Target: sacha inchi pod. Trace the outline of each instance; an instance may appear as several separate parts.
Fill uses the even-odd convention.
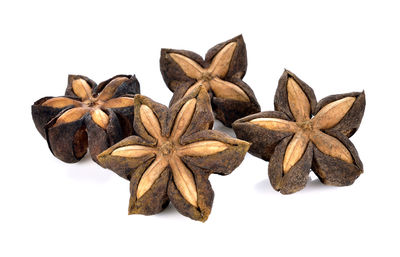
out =
[[[205,59],[193,52],[184,50],[164,49],[161,50],[160,67],[163,78],[169,88],[174,94],[170,102],[170,106],[189,94],[199,85],[203,85],[207,90],[211,98],[212,107],[217,119],[221,121],[225,125],[230,127],[233,121],[244,116],[254,113],[259,112],[260,108],[256,98],[251,88],[242,80],[246,72],[247,66],[246,46],[241,35],[219,44],[210,49],[207,53]]]
[[[323,183],[338,186],[344,186],[351,185],[363,171],[363,165],[354,146],[349,139],[358,129],[362,119],[365,107],[365,92],[358,92],[328,96],[317,103],[313,90],[295,75],[289,71],[285,71],[280,79],[275,96],[275,111],[260,112],[240,119],[232,125],[238,138],[246,140],[252,143],[249,152],[256,156],[269,161],[269,176],[272,186],[283,194],[289,194],[304,189],[311,168]]]
[[[207,92],[204,86],[198,86],[187,95],[169,108],[141,95],[136,96],[134,102],[135,113],[134,122],[134,128],[137,135],[129,137],[112,146],[98,156],[100,162],[105,166],[124,178],[130,180],[130,189],[129,214],[139,214],[150,215],[158,213],[165,209],[170,201],[180,213],[195,220],[206,221],[211,211],[214,195],[208,177],[213,173],[224,175],[230,174],[242,161],[249,147],[248,143],[238,139],[232,138],[225,134],[211,129],[213,124],[213,117]]]
[[[97,155],[111,145],[117,142],[123,138],[132,134],[133,130],[132,126],[133,118],[133,98],[135,94],[140,93],[140,86],[135,76],[127,75],[121,75],[115,76],[97,85],[94,81],[84,76],[76,75],[70,75],[68,78],[68,85],[64,96],[58,97],[44,97],[35,102],[32,106],[32,116],[36,127],[42,136],[47,140],[50,150],[56,157],[65,162],[71,163],[79,161],[86,153],[89,148],[92,159],[97,162]]]

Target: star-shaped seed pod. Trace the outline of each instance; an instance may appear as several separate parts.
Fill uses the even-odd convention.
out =
[[[217,119],[227,126],[231,126],[232,122],[240,118],[260,111],[260,107],[252,90],[242,79],[246,73],[247,65],[246,47],[242,35],[217,45],[210,49],[207,53],[205,59],[193,52],[183,50],[161,49],[160,67],[163,78],[169,88],[174,94],[170,102],[170,106],[189,94],[199,85],[205,86],[209,93],[211,98],[212,107],[215,113]]]
[[[119,75],[111,78],[97,85],[94,81],[84,76],[76,75],[70,75],[68,78],[68,85],[64,96],[58,97],[45,97],[35,102],[32,106],[32,116],[36,127],[42,136],[47,139],[48,144],[51,151],[56,157],[65,162],[71,163],[79,161],[86,154],[88,147],[90,152],[92,159],[97,162],[97,155],[113,144],[119,141],[123,138],[132,134],[133,130],[132,126],[133,118],[133,96],[140,92],[140,86],[135,76],[125,75]]]
[[[362,163],[355,148],[348,138],[355,133],[361,122],[365,107],[365,93],[352,93],[328,96],[317,103],[312,89],[291,72],[285,71],[281,77],[275,96],[275,111],[257,113],[240,119],[233,124],[234,131],[238,137],[252,143],[249,152],[256,156],[269,161],[269,178],[274,189],[279,191],[283,194],[289,194],[303,189],[306,185],[310,169],[312,169],[321,181],[326,184],[338,186],[344,186],[351,185],[363,171]]]
[[[188,95],[173,105],[170,109],[142,95],[136,95],[134,102],[135,113],[134,120],[134,128],[137,135],[129,137],[114,145],[98,156],[100,162],[105,166],[124,178],[130,180],[130,189],[129,214],[138,214],[151,215],[161,212],[171,202],[180,213],[195,220],[203,221],[207,220],[211,210],[214,194],[208,178],[213,172],[222,175],[230,174],[242,161],[249,147],[249,143],[230,137],[223,133],[211,129],[213,122],[213,116],[210,108],[209,97],[205,88],[201,86],[195,89]]]

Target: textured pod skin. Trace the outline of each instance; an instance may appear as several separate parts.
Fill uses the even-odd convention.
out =
[[[317,102],[313,90],[295,75],[289,71],[285,70],[279,81],[274,102],[276,111],[261,112],[239,119],[233,123],[233,128],[238,138],[251,142],[250,153],[258,157],[270,162],[268,170],[271,184],[275,189],[283,194],[289,194],[299,191],[306,186],[308,175],[311,169],[325,185],[346,186],[353,184],[363,171],[363,165],[354,146],[349,139],[359,128],[365,110],[365,92],[356,92],[329,96]],[[294,144],[294,135],[301,132],[306,138],[307,144],[292,166],[288,166],[287,170],[284,169],[285,157],[289,160],[292,156],[287,156],[290,142]],[[299,95],[297,98],[298,104],[293,103],[294,100],[290,100],[288,83],[294,83],[304,95],[306,100],[301,103]],[[303,117],[299,122],[300,116],[296,117],[293,111],[295,107],[310,111],[308,116]],[[277,120],[277,121],[295,125],[289,129],[283,127],[279,129],[270,125]],[[327,125],[318,125],[331,123],[315,123],[314,117],[319,116],[319,120],[335,120],[332,127]],[[335,114],[332,119],[329,113],[328,109]],[[348,108],[346,105],[347,101],[351,103]],[[294,147],[295,151],[300,151],[298,147]]]
[[[138,81],[135,76],[127,75],[117,75],[97,85],[94,81],[84,76],[78,75],[69,75],[67,88],[64,96],[60,97],[44,97],[35,102],[32,106],[32,117],[35,125],[40,134],[47,140],[50,150],[54,156],[63,161],[69,163],[78,162],[86,153],[89,148],[92,159],[97,162],[97,155],[108,147],[133,133],[133,99],[134,95],[140,93],[140,86]],[[75,118],[70,118],[65,122],[58,124],[59,118],[75,108],[85,108],[85,115]],[[89,93],[85,99],[76,94],[73,88],[74,83],[79,80],[87,84]],[[99,121],[94,121],[91,112],[93,108],[99,109],[107,117],[106,122],[103,127],[98,124]],[[101,102],[97,103],[97,99],[109,84],[120,80],[113,89],[104,96]],[[65,104],[61,107],[57,105],[53,106],[50,102],[58,99],[71,99],[73,104]],[[132,99],[132,105],[124,104],[120,106],[115,102],[121,97],[124,99]],[[115,105],[110,107],[105,105],[109,101],[113,101]]]
[[[130,189],[129,214],[136,214],[151,215],[161,212],[171,202],[180,213],[194,220],[206,221],[211,211],[214,194],[208,178],[212,173],[224,175],[230,174],[242,161],[249,147],[248,143],[228,136],[220,132],[211,130],[213,123],[213,117],[207,92],[204,87],[199,87],[169,108],[141,95],[136,95],[134,106],[135,110],[134,123],[135,135],[124,139],[106,150],[98,156],[99,161],[107,168],[124,178],[130,180]],[[180,177],[187,177],[184,181]],[[137,149],[143,149],[140,153]]]
[[[171,56],[171,54],[178,54],[186,57],[192,60],[205,70],[209,68],[213,61],[215,56],[225,47],[231,43],[235,43],[236,47],[232,54],[228,70],[225,74],[217,76],[221,79],[234,85],[240,89],[247,97],[248,101],[241,101],[216,95],[212,88],[208,90],[210,94],[212,107],[216,117],[219,120],[226,126],[231,127],[232,123],[239,118],[260,111],[260,107],[252,89],[242,80],[245,75],[247,67],[247,59],[246,48],[242,35],[236,37],[219,44],[210,49],[207,53],[205,59],[193,52],[184,50],[164,49],[161,50],[160,65],[160,69],[164,80],[168,87],[174,94],[169,105],[171,106],[185,96],[190,88],[199,81],[188,76],[182,68]]]

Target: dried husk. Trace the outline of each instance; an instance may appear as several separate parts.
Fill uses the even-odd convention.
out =
[[[296,192],[304,188],[311,168],[323,183],[338,186],[351,185],[363,171],[362,163],[355,148],[348,138],[353,135],[359,126],[365,109],[365,94],[356,92],[329,96],[316,103],[313,90],[290,71],[285,70],[279,81],[278,88],[275,95],[275,112],[263,112],[242,118],[232,124],[237,137],[253,143],[249,152],[256,156],[270,161],[269,166],[269,175],[272,186],[283,194],[288,194]],[[285,126],[281,125],[277,126],[271,122],[270,118],[279,119],[286,122]],[[303,151],[301,147],[307,141],[307,148]],[[293,83],[287,86],[288,82]],[[294,135],[297,140],[293,140]]]
[[[125,75],[118,75],[98,85],[87,77],[78,75],[69,75],[68,80],[68,84],[64,99],[70,99],[74,100],[75,105],[67,105],[60,108],[51,106],[50,99],[57,99],[54,97],[46,97],[36,101],[32,107],[32,115],[35,125],[40,133],[47,139],[51,152],[58,158],[63,161],[71,163],[79,161],[85,154],[89,147],[92,159],[97,162],[97,155],[104,150],[124,137],[132,135],[133,131],[132,125],[134,108],[126,104],[117,108],[108,108],[101,110],[96,107],[86,106],[86,101],[91,101],[96,98],[109,83],[113,81],[119,83],[108,93],[107,98],[117,101],[117,97],[132,98],[135,94],[140,92],[140,86],[135,76]],[[82,108],[82,112],[83,116],[79,115],[71,116],[67,118],[62,117],[63,121],[57,119],[73,108]],[[57,101],[63,100],[63,96]],[[50,105],[49,107],[42,104],[48,105],[47,101]],[[77,80],[80,84],[75,83]]]
[[[173,105],[170,109],[153,101],[149,98],[139,95],[135,97],[135,118],[134,126],[137,136],[131,136],[112,146],[98,156],[101,163],[106,167],[111,169],[121,176],[131,180],[131,192],[129,214],[137,214],[151,215],[162,211],[170,200],[179,212],[195,220],[205,221],[210,213],[213,199],[213,192],[207,177],[213,173],[228,174],[241,163],[249,146],[246,142],[231,138],[221,133],[209,130],[212,126],[213,118],[207,93],[204,88],[200,87]],[[131,152],[123,153],[139,147],[145,151],[137,154]],[[215,147],[201,151],[196,147],[207,146],[210,144]],[[181,180],[180,175],[191,179]],[[231,161],[227,165],[227,160]]]
[[[223,77],[218,78],[237,87],[238,91],[242,92],[238,99],[223,98],[216,96],[219,94],[214,94],[212,90],[209,90],[212,106],[217,119],[221,121],[224,125],[230,127],[235,120],[241,117],[260,111],[259,105],[251,88],[241,80],[245,74],[247,66],[247,60],[245,44],[241,35],[217,45],[209,50],[204,61],[199,55],[189,51],[169,49],[162,49],[160,60],[160,68],[165,82],[174,95],[171,100],[170,105],[171,106],[184,97],[188,91],[192,89],[194,84],[198,83],[197,80],[189,76],[182,69],[171,56],[171,54],[179,54],[196,62],[200,66],[205,69],[209,68],[214,57],[226,46],[232,43],[236,46],[230,62],[229,67]],[[220,90],[219,93],[227,93],[223,90]]]

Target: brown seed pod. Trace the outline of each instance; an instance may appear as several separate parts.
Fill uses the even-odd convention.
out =
[[[235,120],[244,116],[261,111],[252,89],[247,84],[242,81],[247,69],[247,59],[245,43],[241,35],[213,47],[207,52],[205,60],[195,53],[183,50],[161,49],[160,67],[163,78],[169,88],[174,94],[170,102],[170,106],[189,94],[199,85],[203,85],[208,91],[211,97],[211,103],[217,119],[230,127]]]
[[[278,87],[275,96],[275,112],[262,112],[245,117],[236,121],[233,125],[233,129],[238,137],[252,143],[249,152],[258,157],[270,162],[268,171],[272,186],[283,194],[295,193],[305,187],[310,169],[312,169],[323,183],[332,185],[341,186],[351,185],[363,171],[362,163],[355,148],[348,138],[355,133],[361,122],[365,107],[365,96],[364,92],[328,96],[317,103],[313,90],[305,83],[292,73],[285,70],[279,81]]]
[[[60,97],[45,97],[35,102],[32,106],[32,116],[36,127],[42,136],[46,138],[51,151],[56,157],[63,161],[71,163],[79,161],[86,153],[88,147],[93,160],[97,162],[97,155],[111,145],[132,134],[133,130],[132,124],[133,120],[133,95],[140,93],[140,86],[135,76],[125,75],[117,75],[103,82],[98,85],[93,81],[86,77],[78,75],[70,75],[68,78],[68,84],[65,95]]]
[[[192,90],[192,92],[168,108],[144,96],[136,95],[134,103],[135,111],[134,128],[137,135],[129,137],[112,146],[98,156],[99,161],[105,166],[124,178],[130,180],[131,195],[129,203],[129,214],[137,214],[152,215],[160,212],[171,202],[180,213],[195,220],[206,221],[211,211],[214,193],[208,180],[209,175],[216,173],[224,175],[230,174],[242,161],[249,147],[247,142],[232,138],[220,132],[210,130],[213,124],[213,117],[210,106],[208,94],[205,87],[201,86]]]

